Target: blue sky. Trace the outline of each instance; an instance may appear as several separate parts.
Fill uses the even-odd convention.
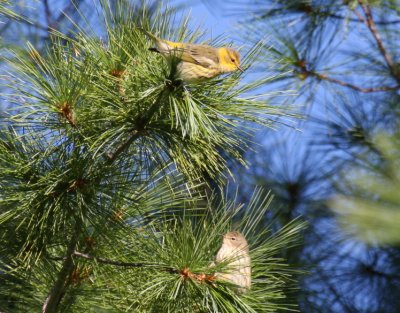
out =
[[[230,32],[229,30],[233,29],[233,25],[237,19],[237,18],[225,14],[224,8],[220,2],[216,5],[212,4],[210,0],[198,1],[193,1],[175,0],[170,2],[173,5],[183,5],[187,7],[191,12],[193,19],[193,26],[204,25],[204,27],[209,33],[211,37],[222,35],[229,35],[229,33],[233,34],[235,32]]]

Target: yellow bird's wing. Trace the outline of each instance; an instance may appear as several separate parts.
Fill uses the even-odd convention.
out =
[[[192,63],[206,67],[214,67],[219,64],[218,53],[218,49],[207,45],[194,44],[168,41],[157,37],[151,33],[141,28],[138,28],[143,32],[155,43],[156,47],[156,51],[166,56],[175,54],[177,58],[178,58],[186,62]]]
[[[217,49],[213,47],[207,45],[203,45],[183,43],[178,43],[166,41],[172,48],[172,49],[178,51],[176,56],[184,61],[200,65],[204,67],[214,67],[219,63]]]

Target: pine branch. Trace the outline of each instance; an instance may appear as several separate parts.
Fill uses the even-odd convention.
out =
[[[154,115],[160,105],[162,97],[163,97],[165,90],[163,90],[148,111],[146,116],[142,118],[142,119],[140,123],[140,129],[132,130],[131,134],[128,139],[127,139],[119,145],[118,146],[114,152],[112,154],[111,152],[107,154],[107,163],[110,164],[114,162],[117,159],[119,155],[129,148],[130,145],[138,138],[139,138],[146,126]]]
[[[54,285],[46,299],[43,305],[42,310],[43,313],[52,313],[56,312],[65,290],[67,284],[67,280],[73,270],[74,266],[73,258],[75,249],[78,241],[79,233],[79,229],[78,225],[76,225],[69,243],[67,250],[67,254],[62,267],[58,275],[57,280]]]

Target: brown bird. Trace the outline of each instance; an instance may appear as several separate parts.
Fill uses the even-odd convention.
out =
[[[245,292],[250,289],[251,283],[251,260],[250,260],[248,244],[244,236],[240,233],[236,231],[231,231],[223,235],[223,243],[216,256],[215,263],[227,262],[227,271],[222,273],[215,273],[217,279],[223,280],[239,286],[238,291],[241,293]]]

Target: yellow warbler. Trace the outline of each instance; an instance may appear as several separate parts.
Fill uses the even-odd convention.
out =
[[[240,56],[238,52],[232,48],[226,47],[217,48],[207,45],[194,44],[188,43],[174,42],[158,38],[152,34],[142,29],[143,32],[155,43],[155,47],[150,49],[161,54],[168,59],[174,57],[178,59],[177,70],[179,77],[186,82],[194,82],[214,77],[221,74],[231,72],[238,69],[243,71],[240,65]]]

